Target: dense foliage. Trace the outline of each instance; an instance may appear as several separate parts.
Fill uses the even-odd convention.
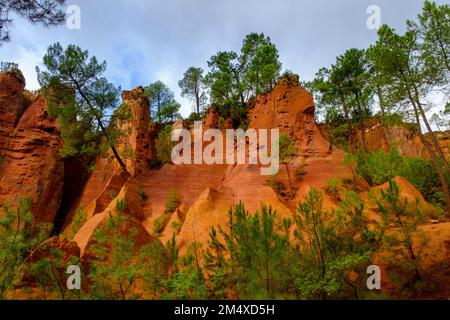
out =
[[[126,166],[115,147],[116,139],[121,129],[112,120],[109,128],[107,125],[108,117],[118,106],[118,98],[120,90],[108,81],[103,75],[106,69],[106,62],[99,63],[95,57],[89,57],[89,53],[74,45],[70,45],[65,49],[57,42],[48,48],[47,54],[43,58],[46,70],[41,70],[37,66],[38,79],[44,95],[50,103],[49,111],[58,117],[63,130],[62,137],[68,142],[64,152],[71,156],[89,154],[93,153],[95,149],[94,145],[102,142],[111,150],[123,171],[127,172]]]
[[[292,217],[284,217],[268,207],[262,207],[257,213],[250,214],[241,203],[228,211],[228,225],[210,228],[209,239],[206,247],[195,241],[185,245],[187,249],[184,255],[180,255],[176,242],[176,233],[164,246],[156,239],[138,246],[138,231],[133,225],[132,217],[127,214],[125,201],[118,200],[115,208],[96,230],[89,248],[89,265],[82,265],[85,273],[82,289],[77,295],[68,293],[60,279],[65,265],[61,249],[52,249],[49,254],[37,260],[27,262],[29,253],[46,240],[46,233],[31,233],[29,228],[24,229],[21,224],[31,223],[28,202],[19,202],[19,209],[11,211],[5,207],[6,217],[0,221],[0,261],[6,268],[2,275],[2,298],[11,297],[10,293],[20,290],[21,294],[32,294],[47,299],[271,299],[370,299],[374,297],[383,298],[385,293],[370,291],[366,285],[366,267],[372,264],[380,253],[389,254],[383,263],[389,267],[395,277],[391,279],[396,286],[390,294],[405,293],[404,286],[410,288],[407,295],[416,295],[426,288],[426,283],[422,275],[421,250],[412,245],[412,239],[421,235],[418,225],[423,222],[423,214],[417,209],[411,210],[406,200],[400,198],[397,184],[390,179],[390,186],[375,199],[383,220],[370,224],[363,212],[366,203],[353,191],[345,191],[337,209],[324,209],[323,204],[323,195],[319,190],[311,189]],[[172,190],[167,203],[167,212],[171,212],[179,205],[179,194]],[[18,287],[17,280],[33,276],[37,281]],[[26,289],[29,285],[37,287],[38,292]],[[392,224],[397,225],[399,232],[393,231]],[[70,263],[79,264],[74,256]],[[426,248],[424,242],[420,248]]]
[[[150,109],[152,117],[156,120],[161,123],[172,123],[176,120],[181,118],[179,112],[181,105],[174,99],[174,93],[161,81],[157,81],[150,84],[145,88],[145,94],[149,97],[150,103]]]
[[[0,3],[0,45],[4,42],[10,41],[10,35],[9,26],[12,24],[13,20],[10,14],[11,12],[18,16],[24,18],[33,24],[39,24],[47,27],[60,25],[64,23],[66,18],[64,8],[65,0],[36,0],[32,1],[26,0],[2,0]]]

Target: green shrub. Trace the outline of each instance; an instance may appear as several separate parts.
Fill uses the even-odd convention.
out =
[[[404,158],[397,175],[402,176],[414,185],[422,194],[426,200],[440,207],[445,207],[445,199],[441,189],[440,179],[432,161],[419,158]]]
[[[168,125],[167,125],[159,132],[158,137],[156,140],[156,147],[158,160],[163,164],[172,162],[171,161],[171,154],[173,145],[174,145],[171,139],[172,126]]]
[[[152,229],[152,234],[154,235],[158,235],[163,231],[170,220],[172,213],[174,213],[176,209],[180,206],[181,202],[180,196],[177,190],[173,189],[169,191],[164,213],[153,222]]]
[[[184,122],[187,126],[195,124],[194,123],[194,121],[198,121],[202,120],[202,115],[195,112],[192,112],[189,116],[189,117],[184,120]]]
[[[402,162],[402,158],[394,148],[390,153],[383,151],[377,151],[370,153],[361,153],[356,155],[357,168],[357,172],[366,179],[368,183],[372,186],[378,185],[382,184],[386,182],[391,178],[395,177],[398,173],[399,168]]]
[[[331,178],[326,182],[325,187],[324,186],[326,192],[330,195],[335,198],[339,198],[339,188],[341,184],[340,180],[337,178]]]
[[[218,127],[219,129],[223,129],[225,125],[225,119],[222,117],[220,117],[218,121]]]
[[[414,158],[403,157],[394,149],[389,153],[382,151],[378,151],[370,153],[356,155],[357,171],[361,176],[365,178],[370,185],[375,186],[388,182],[392,178],[396,176],[401,176],[407,179],[413,186],[419,190],[427,201],[439,207],[445,207],[445,200],[441,188],[440,180],[438,174],[432,161],[413,157]]]
[[[87,216],[84,210],[83,206],[81,206],[76,212],[72,221],[70,229],[71,233],[70,237],[69,235],[69,240],[73,240],[73,238],[75,235],[79,230],[85,223],[87,220]]]
[[[170,213],[165,212],[153,222],[152,229],[152,234],[156,236],[161,235],[159,234],[163,231],[170,219],[171,215]]]
[[[420,289],[424,284],[421,274],[422,270],[422,255],[427,245],[427,241],[423,232],[417,227],[424,222],[425,218],[423,212],[419,209],[411,209],[411,205],[407,199],[401,199],[398,185],[394,180],[389,180],[389,186],[387,190],[381,190],[381,197],[375,201],[380,212],[384,229],[387,230],[390,226],[394,224],[400,232],[394,233],[384,233],[383,240],[389,249],[394,252],[387,264],[394,264],[399,270],[397,276],[404,286],[415,290]],[[420,251],[413,243],[414,238],[420,241]],[[406,293],[406,290],[400,294]]]
[[[180,222],[174,221],[171,224],[171,228],[175,230],[174,231],[177,235],[181,229],[182,225]]]
[[[166,210],[166,212],[172,213],[180,206],[181,202],[180,195],[176,189],[171,189],[168,194],[168,199],[165,206]]]
[[[339,148],[341,148],[345,150],[348,150],[349,142],[349,133],[348,124],[344,123],[342,123],[342,124],[334,126],[330,126],[328,130],[328,134],[329,138],[331,144]]]
[[[279,181],[277,179],[275,175],[273,177],[272,175],[268,181],[269,185],[278,195],[285,196],[286,194],[287,189],[285,185]]]

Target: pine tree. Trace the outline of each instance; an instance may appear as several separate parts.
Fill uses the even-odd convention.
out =
[[[27,0],[2,0],[0,3],[0,45],[4,42],[10,41],[10,33],[8,28],[12,23],[12,18],[8,15],[12,12],[17,15],[28,20],[32,24],[40,24],[46,27],[55,26],[65,23],[66,16],[63,7],[64,9],[65,0],[35,0],[31,1]]]
[[[81,128],[81,133],[92,132],[104,139],[123,171],[129,174],[125,164],[115,146],[118,127],[107,128],[106,123],[108,116],[108,111],[116,109],[120,88],[116,88],[106,78],[102,76],[106,69],[106,62],[99,63],[95,57],[89,58],[89,53],[74,45],[70,45],[64,50],[59,42],[48,48],[47,54],[43,57],[47,71],[41,71],[37,66],[38,80],[46,98],[59,106],[52,109],[61,119],[61,125],[71,121],[79,121]],[[80,134],[77,129],[73,132]],[[92,140],[89,136],[88,143]],[[86,145],[83,140],[82,145]],[[71,140],[70,145],[74,144]]]
[[[14,296],[15,288],[15,282],[20,281],[23,277],[31,256],[49,240],[49,235],[52,228],[51,224],[40,224],[33,221],[33,217],[31,211],[31,199],[28,197],[24,199],[19,197],[18,203],[15,208],[9,208],[5,203],[3,206],[3,214],[0,215],[0,264],[2,267],[2,272],[0,276],[0,299],[8,298],[8,292],[12,292]]]
[[[135,299],[139,297],[137,293],[137,281],[140,277],[139,264],[135,257],[135,238],[138,231],[134,228],[127,228],[127,218],[123,213],[127,204],[122,200],[117,202],[115,215],[110,214],[105,225],[95,231],[94,236],[95,241],[90,250],[95,254],[90,262],[90,266],[91,270],[88,276],[91,283],[89,290],[90,298],[96,299],[121,300]]]
[[[418,228],[419,225],[424,222],[424,217],[418,205],[414,210],[406,199],[401,199],[398,184],[390,178],[388,190],[381,190],[381,194],[379,198],[375,200],[382,217],[382,226],[385,231],[383,234],[383,240],[391,250],[393,255],[392,259],[395,267],[400,269],[399,273],[403,279],[403,284],[407,286],[411,285],[416,288],[422,279],[421,272],[422,267],[421,262],[421,257],[416,247],[413,242],[414,238],[422,238],[421,247],[425,247],[426,241]],[[397,230],[387,230],[393,223]]]

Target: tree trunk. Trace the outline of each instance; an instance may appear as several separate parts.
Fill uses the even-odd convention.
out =
[[[389,126],[386,122],[386,107],[381,88],[378,85],[377,90],[377,94],[379,99],[379,103],[381,112],[381,123],[384,128],[385,128],[386,132],[386,139],[388,143],[390,151],[393,148],[391,135]]]
[[[344,99],[341,95],[340,97],[341,101],[343,109],[344,109],[344,114],[348,127],[348,132],[350,140],[351,152],[353,155],[355,152],[355,143],[353,133],[353,129],[349,115],[348,109]]]
[[[446,204],[447,215],[450,215],[450,196],[449,187],[445,176],[439,163],[439,162],[431,148],[428,141],[425,138],[422,132],[421,124],[420,123],[419,112],[414,101],[410,95],[411,102],[413,106],[418,127],[419,137],[427,152],[431,158],[439,176],[443,192],[446,199],[447,205]]]
[[[420,102],[418,90],[416,86],[414,85],[415,98],[416,102],[416,107],[417,107],[422,118],[431,137],[435,150],[439,155],[445,167],[446,171],[450,174],[450,168],[448,162],[443,153],[435,134],[434,133],[429,123],[421,103]],[[419,125],[420,127],[420,122]]]
[[[196,103],[196,107],[197,115],[200,115],[200,99],[198,90],[195,91]]]
[[[362,108],[358,92],[355,92],[356,99],[359,116],[359,120],[361,136],[362,140],[363,152],[365,153],[367,152],[366,148],[365,135],[365,130],[364,121],[362,113]]]
[[[411,260],[412,260],[414,264],[415,274],[415,280],[420,281],[421,277],[418,269],[416,264],[417,262],[416,256],[413,249],[412,244],[412,240],[408,232],[404,226],[400,215],[397,215],[397,218],[404,236],[407,244],[407,248],[409,252]]]
[[[95,110],[90,101],[86,96],[79,85],[77,81],[73,78],[72,79],[76,86],[78,91],[89,107],[95,116],[99,126],[101,129],[104,136],[108,139],[108,135],[106,129],[103,124],[100,118],[96,116],[96,114]],[[128,171],[125,164],[118,153],[116,148],[112,145],[110,145],[110,147],[115,157],[122,169],[122,171],[129,175],[131,175]]]
[[[159,122],[161,121],[160,117],[161,103],[161,99],[160,92],[158,92],[157,110],[157,115],[158,115],[157,117]]]
[[[290,187],[290,189],[291,197],[293,198],[295,197],[293,191],[293,189],[291,181],[290,173],[288,165],[288,163],[285,163],[286,171],[287,171],[288,179]]]

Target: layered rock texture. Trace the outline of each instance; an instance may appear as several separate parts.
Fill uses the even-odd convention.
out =
[[[32,203],[32,209],[36,222],[53,223],[61,201],[64,176],[64,163],[59,154],[62,143],[55,120],[50,118],[47,113],[45,100],[41,96],[24,91],[24,80],[12,73],[2,73],[0,77],[0,203],[7,204],[12,207],[16,206],[19,198],[31,197]]]
[[[327,156],[331,154],[331,146],[329,142],[324,139],[315,121],[315,110],[313,98],[306,90],[299,85],[298,80],[294,78],[290,80],[284,79],[276,86],[274,90],[257,98],[256,106],[252,110],[249,115],[251,128],[258,129],[278,128],[282,132],[287,134],[295,139],[297,147],[301,156],[307,157],[316,156]]]
[[[365,121],[365,138],[367,151],[369,152],[381,150],[388,152],[394,148],[398,151],[400,155],[408,157],[421,157],[426,159],[430,158],[424,147],[417,132],[417,128],[415,124],[410,124],[394,125],[388,128],[384,126],[379,118],[373,118]],[[447,158],[450,157],[450,133],[448,132],[434,132],[438,139],[438,141],[443,153]],[[321,125],[320,128],[324,136],[328,138],[329,133],[326,125]],[[361,141],[362,137],[361,132],[356,128],[356,140]],[[430,146],[434,151],[434,146],[429,135],[425,133],[425,137],[430,142]]]

